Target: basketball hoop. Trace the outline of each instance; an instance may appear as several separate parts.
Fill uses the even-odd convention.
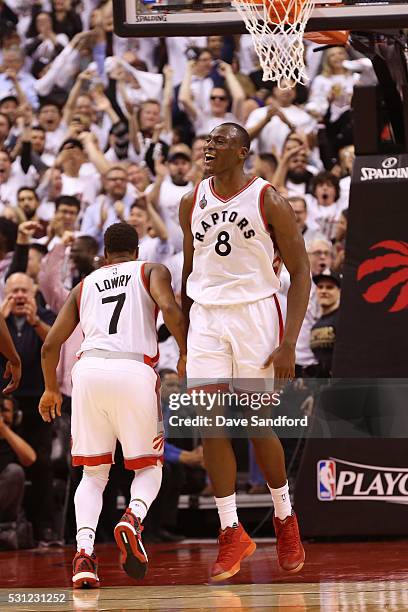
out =
[[[231,4],[238,12],[242,18],[248,31],[251,35],[263,72],[263,81],[271,80],[276,82],[279,88],[286,89],[293,87],[288,81],[305,84],[308,79],[305,71],[303,38],[305,34],[305,29],[315,4],[316,0],[232,0]],[[331,38],[325,37],[325,43],[342,44],[347,40],[347,34],[342,31],[341,36]],[[314,40],[313,35],[306,35],[309,39]]]

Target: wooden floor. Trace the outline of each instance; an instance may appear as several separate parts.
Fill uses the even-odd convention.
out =
[[[358,612],[397,610],[408,611],[408,541],[349,543],[306,543],[306,564],[301,573],[293,576],[280,573],[277,567],[274,543],[262,540],[258,544],[257,550],[253,557],[243,562],[241,572],[231,579],[228,584],[208,585],[208,573],[216,554],[216,545],[211,542],[193,542],[174,545],[149,545],[148,550],[150,563],[148,574],[143,582],[133,582],[122,571],[118,564],[118,552],[114,545],[100,545],[97,549],[100,566],[101,590],[74,591],[70,588],[72,548],[0,553],[0,610],[39,611],[91,610],[120,611],[124,610],[165,611],[232,611],[273,610],[299,612],[312,610],[330,612]],[[60,602],[49,603],[54,598]]]

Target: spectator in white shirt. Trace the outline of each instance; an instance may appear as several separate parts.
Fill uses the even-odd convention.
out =
[[[308,217],[308,213],[307,204],[305,198],[298,196],[290,197],[289,196],[288,200],[295,214],[297,226],[305,241],[306,242],[310,242],[316,238],[323,236],[315,229],[310,228],[306,222]]]
[[[309,99],[305,107],[307,111],[319,119],[324,117],[331,105],[331,114],[330,121],[334,123],[344,112],[350,108],[351,99],[355,83],[359,80],[359,73],[353,73],[345,68],[343,64],[348,58],[346,50],[342,47],[333,47],[326,50],[324,53],[321,73],[315,77],[311,84]]]
[[[193,189],[193,183],[188,178],[192,165],[191,160],[191,154],[180,148],[182,147],[188,149],[185,145],[175,145],[175,148],[170,153],[167,164],[157,161],[155,166],[156,170],[156,179],[152,189],[148,195],[149,199],[157,209],[165,224],[169,234],[169,241],[176,252],[182,250],[183,238],[183,234],[179,222],[179,208],[181,197]]]
[[[39,124],[45,132],[45,144],[44,153],[51,156],[56,156],[60,148],[67,130],[67,126],[64,126],[61,121],[61,112],[59,106],[52,99],[41,102],[38,117]]]
[[[242,123],[242,105],[245,99],[245,94],[239,82],[236,78],[230,65],[224,62],[219,63],[218,71],[225,79],[226,87],[213,87],[210,93],[210,106],[209,111],[202,108],[202,100],[196,98],[194,94],[192,78],[197,63],[194,59],[188,62],[186,73],[179,91],[179,102],[187,113],[194,126],[194,130],[197,135],[207,134],[220,124],[226,122]],[[231,112],[227,111],[231,104]]]
[[[340,198],[340,193],[339,180],[333,173],[327,172],[322,172],[315,176],[313,182],[313,197],[309,203],[309,217],[315,226],[317,226],[321,234],[331,241],[335,238],[336,226],[342,211],[345,207]]]
[[[103,183],[105,193],[97,198],[95,202],[86,209],[81,226],[81,234],[89,235],[95,238],[98,242],[101,254],[103,251],[103,235],[107,228],[115,222],[122,221],[128,217],[131,205],[134,201],[136,197],[136,191],[134,187],[128,183],[126,169],[120,166],[113,166],[108,169],[104,176]]]
[[[139,240],[139,259],[155,263],[161,263],[169,256],[168,233],[165,225],[160,216],[146,197],[142,197],[137,199],[131,207],[129,216],[127,222],[135,228],[137,232]],[[155,234],[152,237],[151,233]]]
[[[265,152],[274,152],[278,155],[281,154],[288,134],[293,130],[300,130],[311,137],[317,128],[317,123],[312,117],[295,103],[296,93],[295,83],[288,81],[283,83],[289,86],[283,90],[275,86],[272,91],[271,95],[266,98],[266,106],[255,110],[249,115],[246,125],[248,131],[251,139],[257,138],[257,149],[260,153]]]
[[[22,49],[18,48],[4,50],[3,57],[3,71],[0,75],[0,97],[15,95],[19,98],[25,97],[33,108],[37,109],[39,104],[38,97],[35,88],[36,81],[34,77],[23,69],[25,57]]]

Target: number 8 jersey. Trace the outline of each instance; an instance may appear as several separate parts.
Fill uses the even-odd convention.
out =
[[[82,281],[78,306],[81,326],[84,336],[79,353],[93,349],[101,349],[109,351],[136,353],[142,356],[146,364],[156,366],[159,357],[157,340],[156,323],[158,309],[150,294],[144,271],[145,262],[135,261],[130,261],[103,267],[93,272]]]
[[[243,304],[257,301],[276,294],[280,284],[277,274],[279,256],[274,251],[274,246],[263,213],[263,200],[265,191],[272,186],[261,178],[253,177],[239,192],[228,198],[216,194],[212,177],[197,184],[191,214],[191,229],[194,241],[193,268],[187,282],[187,295],[199,304],[212,306]]]

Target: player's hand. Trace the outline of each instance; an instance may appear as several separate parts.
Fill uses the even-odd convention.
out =
[[[177,370],[179,378],[181,379],[185,377],[186,375],[186,368],[187,356],[185,355],[180,355],[177,366]]]
[[[278,390],[289,380],[293,379],[295,376],[295,346],[282,341],[279,347],[272,352],[264,363],[262,369],[266,369],[272,365],[274,368],[274,378],[276,382],[275,385]]]
[[[59,391],[54,391],[46,389],[43,394],[40,400],[39,405],[39,411],[42,418],[45,422],[52,422],[57,416],[61,416],[61,411],[62,397]]]
[[[21,376],[21,362],[15,363],[10,362],[12,361],[7,361],[3,377],[5,379],[11,378],[11,379],[7,386],[3,390],[3,394],[9,394],[15,391],[18,387],[20,382]]]

